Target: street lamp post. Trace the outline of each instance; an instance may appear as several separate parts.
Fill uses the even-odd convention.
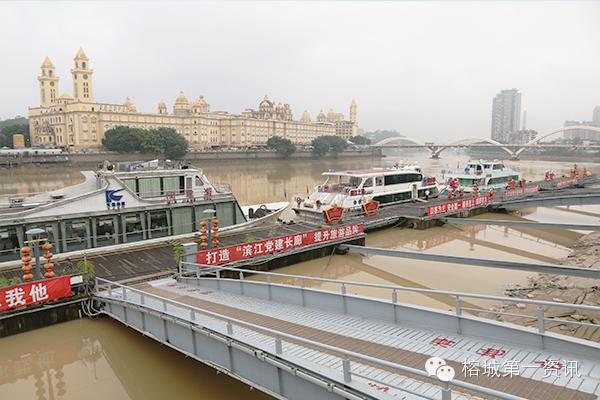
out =
[[[213,245],[212,244],[212,230],[210,225],[213,218],[216,214],[216,210],[212,209],[207,209],[202,212],[207,216],[207,241],[208,249],[212,249]]]
[[[33,245],[35,260],[35,266],[36,264],[35,273],[35,277],[37,281],[43,279],[43,274],[41,269],[40,260],[40,240],[41,242],[40,236],[47,232],[43,229],[39,228],[32,228],[25,232],[28,238],[27,243]]]

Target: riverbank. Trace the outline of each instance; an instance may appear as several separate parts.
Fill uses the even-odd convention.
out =
[[[156,154],[136,153],[123,153],[103,151],[104,152],[68,153],[58,156],[36,155],[4,156],[0,157],[0,164],[8,167],[31,164],[89,164],[102,162],[106,160],[111,162],[144,161],[154,160],[162,157]],[[206,151],[188,152],[183,159],[189,161],[207,161],[284,160],[282,156],[274,151],[266,151],[249,150],[245,151]],[[383,157],[381,149],[376,149],[364,148],[366,149],[347,150],[340,152],[335,156],[328,154],[326,158],[346,159],[351,158],[379,158]],[[314,159],[312,151],[297,151],[285,160],[308,159]]]
[[[590,279],[546,274],[539,274],[529,279],[528,285],[513,285],[506,288],[505,295],[512,297],[552,301],[564,303],[581,304],[600,306],[600,286],[598,281]],[[562,264],[587,268],[600,269],[600,233],[591,233],[577,240],[570,246],[572,250],[568,257],[561,260]],[[600,324],[600,312],[585,312],[581,310],[576,311],[568,308],[560,307],[551,307],[545,311],[546,318],[595,324]],[[566,323],[547,321],[546,327],[548,330],[594,341],[600,341],[600,329],[593,327],[579,326]],[[523,304],[513,304],[496,307],[504,311],[533,315],[537,312],[535,306]],[[517,317],[504,317],[499,320],[513,322],[532,327],[535,321]]]

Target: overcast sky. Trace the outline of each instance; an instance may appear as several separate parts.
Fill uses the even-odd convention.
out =
[[[441,141],[454,137],[490,134],[491,98],[501,89],[518,88],[522,93],[522,108],[528,112],[527,127],[543,132],[561,126],[565,119],[591,119],[593,107],[600,104],[600,1],[577,2],[267,2],[164,2],[66,2],[0,2],[0,119],[27,114],[27,108],[39,104],[37,77],[42,60],[47,54],[57,67],[61,92],[73,93],[70,72],[76,50],[82,45],[94,70],[94,95],[97,102],[122,103],[128,95],[140,111],[155,112],[157,103],[163,98],[170,107],[181,89],[191,100],[201,94],[211,103],[211,109],[239,113],[247,107],[255,108],[265,94],[276,101],[290,103],[296,119],[306,108],[314,118],[320,109],[341,111],[347,116],[351,98],[357,100],[359,124],[364,130],[391,129],[425,140]]]

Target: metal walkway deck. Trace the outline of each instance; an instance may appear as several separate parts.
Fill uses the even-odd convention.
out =
[[[597,399],[600,395],[600,348],[598,344],[543,331],[543,322],[534,330],[461,314],[461,296],[457,293],[457,311],[453,313],[406,305],[390,302],[346,294],[347,282],[340,282],[342,290],[336,293],[305,287],[303,277],[287,277],[280,274],[265,273],[268,282],[215,278],[193,278],[165,279],[128,287],[100,279],[96,299],[104,305],[103,312],[156,339],[279,398],[302,399],[313,398],[442,399],[443,383],[425,373],[424,366],[427,359],[433,356],[443,357],[456,371],[456,377],[450,386],[453,399],[479,398],[530,399]],[[301,281],[299,286],[269,282],[274,278]]]

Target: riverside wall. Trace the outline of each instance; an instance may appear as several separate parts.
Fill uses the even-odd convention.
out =
[[[207,152],[190,152],[186,154],[185,159],[191,161],[238,160],[280,159],[283,157],[273,151],[233,151],[229,152],[217,151],[211,151]],[[154,154],[135,153],[137,154],[127,153],[104,152],[102,153],[78,153],[68,154],[71,163],[101,162],[105,160],[115,162],[124,161],[139,160],[143,161],[152,160],[161,157]],[[350,150],[339,153],[337,158],[368,157],[382,157],[381,151],[377,149],[367,149],[363,150]],[[289,157],[291,159],[306,159],[314,157],[310,151],[298,151]]]

